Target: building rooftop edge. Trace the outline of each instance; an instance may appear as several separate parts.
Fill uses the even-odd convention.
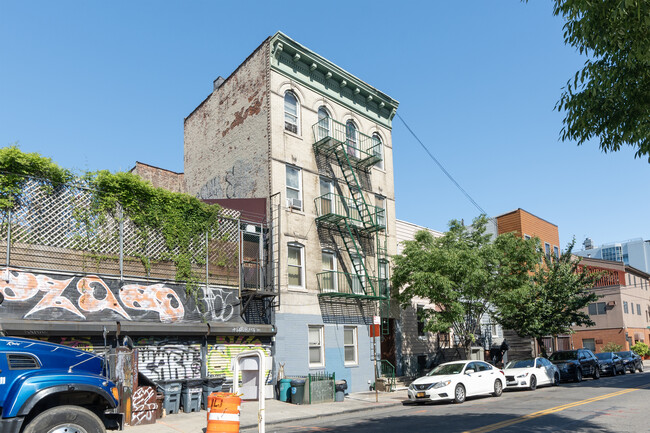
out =
[[[294,40],[279,30],[276,34],[271,37],[272,43],[277,39],[284,43],[288,44],[297,51],[302,51],[302,53],[321,64],[324,67],[331,70],[357,86],[365,89],[369,93],[373,93],[379,98],[383,100],[386,104],[390,104],[392,108],[397,109],[399,102],[385,93],[381,91],[337,65],[321,56],[314,51]]]

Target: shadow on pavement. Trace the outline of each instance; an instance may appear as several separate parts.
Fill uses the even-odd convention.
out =
[[[265,432],[272,433],[321,432],[354,433],[412,433],[425,432],[448,433],[466,432],[498,423],[512,420],[520,416],[513,414],[486,414],[472,413],[435,415],[420,413],[413,413],[409,415],[397,416],[380,416],[376,418],[366,418],[362,420],[330,418],[330,423],[326,419],[287,423],[279,426],[268,426]],[[609,430],[588,421],[570,418],[557,414],[550,414],[541,417],[502,427],[496,426],[494,430],[485,431],[538,433],[545,432],[573,432],[579,429],[593,433],[610,433]],[[247,429],[241,432],[251,432],[257,430]]]

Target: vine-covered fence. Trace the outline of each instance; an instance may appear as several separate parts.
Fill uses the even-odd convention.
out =
[[[137,224],[122,212],[119,202],[111,212],[98,212],[97,195],[93,189],[71,184],[52,185],[33,178],[25,178],[19,193],[15,195],[16,206],[0,209],[0,254],[4,255],[6,268],[14,267],[113,276],[121,278],[148,278],[178,281],[179,267],[186,269],[186,280],[197,285],[218,285],[239,286],[239,259],[240,255],[239,228],[239,212],[223,208],[216,221],[206,232],[179,242],[171,242],[170,234],[143,224]]]

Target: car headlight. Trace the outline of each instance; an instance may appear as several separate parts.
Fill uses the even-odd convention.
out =
[[[517,379],[519,379],[527,377],[530,374],[527,372],[516,376]]]
[[[451,382],[451,380],[445,380],[447,381],[442,381],[435,384],[432,388],[435,389],[444,387],[450,384]]]

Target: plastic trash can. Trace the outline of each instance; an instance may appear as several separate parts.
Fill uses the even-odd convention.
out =
[[[201,402],[203,408],[207,410],[208,406],[208,397],[211,393],[216,392],[221,392],[225,378],[221,377],[207,377],[203,379],[202,390],[202,398]]]
[[[200,410],[203,387],[202,389],[203,379],[188,379],[183,382],[181,397],[181,402],[185,413],[196,412]]]
[[[291,403],[296,404],[303,404],[304,396],[305,383],[305,379],[294,379],[290,381],[291,389]]]
[[[180,409],[181,395],[182,383],[178,381],[160,381],[156,383],[158,391],[163,393],[163,408],[166,414],[178,413]]]
[[[279,400],[285,402],[290,402],[292,393],[291,395],[292,389],[291,391],[292,386],[291,385],[292,379],[290,379],[284,378],[286,379],[281,379],[279,383]]]
[[[344,400],[345,391],[347,390],[347,384],[346,380],[336,380],[335,383],[335,401],[338,402],[343,402]]]

